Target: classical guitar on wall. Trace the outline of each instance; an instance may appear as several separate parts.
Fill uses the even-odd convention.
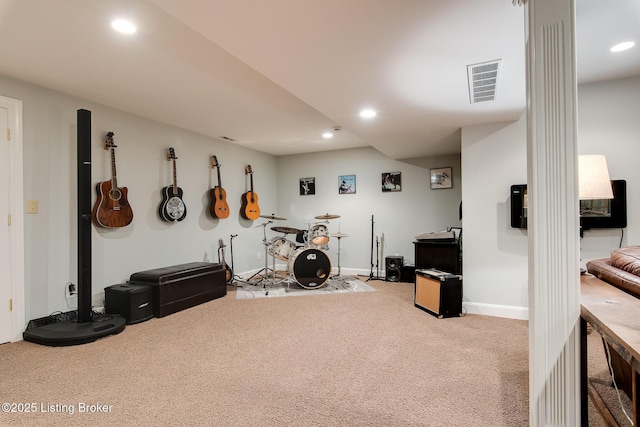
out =
[[[223,219],[228,217],[230,213],[228,204],[226,200],[226,193],[221,184],[220,165],[215,154],[211,158],[211,167],[216,168],[218,185],[209,191],[211,199],[210,210],[211,215],[216,218]]]
[[[186,217],[187,210],[183,200],[183,191],[177,184],[176,161],[177,158],[173,147],[168,149],[167,160],[173,162],[173,185],[165,187],[161,190],[162,200],[158,208],[158,212],[161,219],[168,222],[181,221]]]
[[[124,227],[130,224],[133,219],[133,212],[127,198],[129,190],[125,187],[118,187],[117,182],[115,151],[116,146],[113,139],[114,132],[107,132],[104,144],[104,150],[110,150],[111,154],[111,179],[97,184],[96,186],[97,198],[91,213],[91,217],[94,224],[101,227],[110,228]]]
[[[245,218],[245,219],[254,220],[258,219],[260,215],[260,209],[258,205],[258,196],[253,190],[253,172],[251,166],[247,165],[245,168],[245,175],[250,175],[250,190],[244,193],[242,196],[241,216]]]

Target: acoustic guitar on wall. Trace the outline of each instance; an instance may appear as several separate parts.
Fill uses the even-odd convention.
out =
[[[111,171],[112,176],[110,180],[102,182],[96,185],[97,198],[91,213],[92,221],[98,226],[108,228],[114,228],[127,226],[133,221],[133,212],[127,198],[129,190],[125,187],[118,187],[116,170],[115,151],[116,146],[113,139],[114,132],[107,132],[103,149],[111,151]]]
[[[258,205],[258,196],[253,190],[253,172],[250,164],[245,167],[245,175],[250,175],[250,190],[244,193],[242,196],[241,216],[246,219],[253,220],[257,220],[260,215],[260,209]]]
[[[186,217],[187,210],[183,200],[183,191],[177,184],[176,161],[177,158],[173,147],[170,147],[166,159],[173,162],[173,185],[165,187],[161,190],[162,200],[158,208],[158,212],[161,219],[168,222],[181,221]]]
[[[210,210],[211,215],[216,218],[223,219],[228,217],[230,213],[228,204],[226,200],[226,193],[221,184],[220,165],[215,154],[211,158],[211,167],[216,168],[218,185],[209,191],[211,199]]]

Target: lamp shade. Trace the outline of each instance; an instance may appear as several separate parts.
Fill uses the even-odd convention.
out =
[[[579,200],[609,199],[613,199],[613,192],[607,166],[605,155],[579,155]]]

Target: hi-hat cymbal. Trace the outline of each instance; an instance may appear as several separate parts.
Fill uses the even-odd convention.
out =
[[[286,218],[275,216],[275,214],[270,214],[272,215],[260,215],[261,218],[264,218],[274,220],[286,220]]]
[[[333,219],[340,218],[340,215],[336,215],[330,214],[326,213],[328,214],[321,215],[314,217],[317,219]]]
[[[350,236],[348,234],[344,234],[340,232],[337,233],[329,235],[331,236],[329,237],[334,237],[339,238],[346,237]]]
[[[298,234],[302,232],[303,231],[295,228],[280,226],[275,226],[270,228],[272,229],[270,230],[287,234]]]

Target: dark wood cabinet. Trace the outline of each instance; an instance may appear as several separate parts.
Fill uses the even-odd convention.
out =
[[[444,239],[442,240],[430,240],[414,241],[415,253],[415,269],[434,269],[458,275],[462,274],[461,248],[458,239]]]

